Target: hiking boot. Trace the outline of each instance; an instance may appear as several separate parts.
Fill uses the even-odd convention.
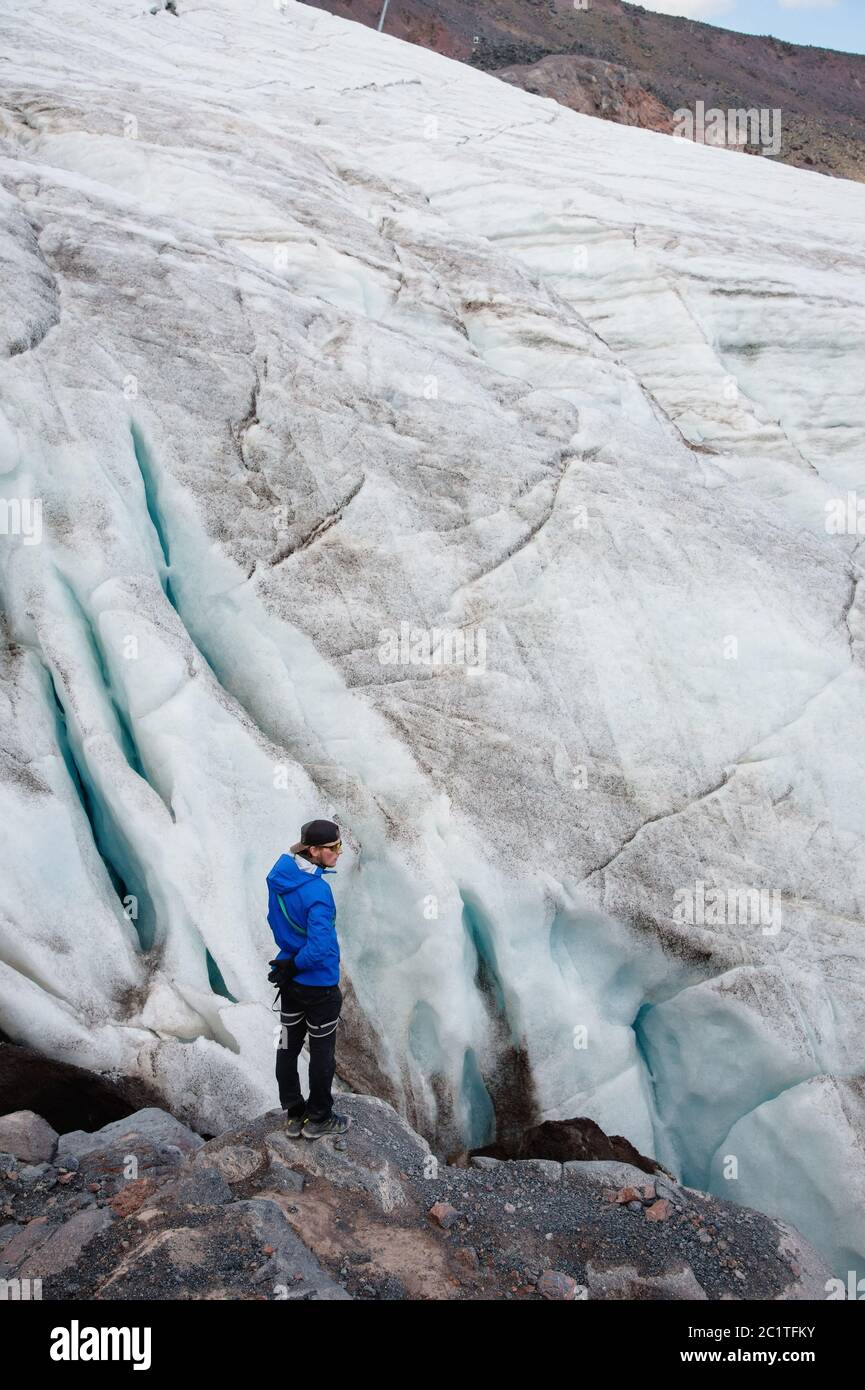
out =
[[[304,1126],[308,1121],[308,1117],[305,1113],[297,1116],[290,1116],[286,1113],[284,1131],[288,1137],[300,1137]]]
[[[319,1120],[306,1119],[301,1131],[304,1138],[312,1140],[327,1136],[344,1134],[351,1123],[351,1118],[333,1113],[329,1117]]]

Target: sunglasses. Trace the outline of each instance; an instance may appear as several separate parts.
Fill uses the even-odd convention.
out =
[[[331,850],[335,852],[341,851],[342,847],[342,843],[341,839],[331,844],[321,846],[321,848]]]

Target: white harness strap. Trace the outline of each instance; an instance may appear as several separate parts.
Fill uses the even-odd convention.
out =
[[[308,1030],[310,1036],[321,1037],[327,1036],[335,1030],[340,1020],[339,1015],[335,1020],[319,1025],[307,1024]]]

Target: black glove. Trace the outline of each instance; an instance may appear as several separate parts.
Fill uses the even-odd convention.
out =
[[[268,976],[268,981],[280,987],[293,980],[297,972],[293,957],[270,961],[271,970]]]

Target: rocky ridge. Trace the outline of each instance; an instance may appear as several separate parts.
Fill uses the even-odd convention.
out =
[[[345,1137],[314,1142],[286,1137],[282,1112],[274,1109],[207,1141],[165,1111],[151,1106],[90,1133],[81,1130],[59,1135],[35,1112],[21,1111],[0,1118],[0,1279],[25,1281],[20,1295],[47,1299],[460,1300],[535,1299],[790,1300],[823,1298],[830,1271],[798,1232],[781,1222],[624,1163],[533,1159],[510,1162],[479,1155],[444,1164],[388,1103],[370,1095],[343,1095],[339,1106],[352,1120]]]

